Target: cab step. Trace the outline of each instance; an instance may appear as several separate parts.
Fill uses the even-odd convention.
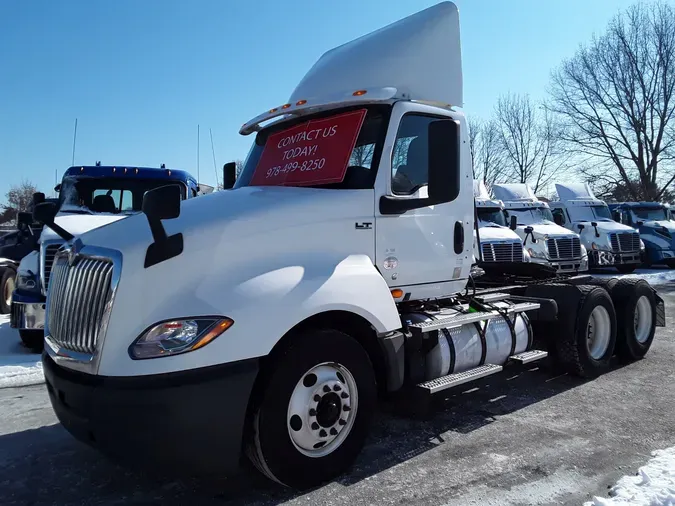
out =
[[[509,362],[517,363],[523,365],[546,358],[548,355],[548,351],[536,350],[531,350],[519,354],[513,355],[508,358]]]
[[[439,378],[421,383],[417,385],[417,390],[421,393],[432,395],[445,390],[452,388],[501,372],[504,368],[500,365],[486,364],[463,372],[450,374]]]

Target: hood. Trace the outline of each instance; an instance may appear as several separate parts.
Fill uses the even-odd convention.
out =
[[[643,222],[640,226],[640,230],[651,231],[656,229],[660,229],[665,228],[671,233],[675,233],[675,222],[667,220],[660,220],[658,221],[647,221]]]
[[[519,236],[514,231],[507,227],[495,225],[493,226],[479,226],[479,233],[481,242],[489,241],[512,240],[510,241],[520,240]]]
[[[58,214],[55,218],[55,223],[60,226],[73,235],[77,236],[89,231],[103,226],[130,216],[131,215],[95,214]],[[61,239],[59,235],[45,225],[42,231],[40,239],[42,241],[57,239]]]
[[[597,227],[599,232],[611,233],[630,232],[635,230],[633,228],[614,221],[597,221]],[[584,224],[584,232],[589,229],[594,232],[594,227],[591,225],[592,221],[581,220],[583,221],[574,221],[573,223],[578,232],[578,224]]]
[[[533,229],[533,234],[536,239],[543,238],[543,236],[560,237],[574,236],[578,235],[565,228],[552,223],[548,223],[546,224],[541,224],[531,225]],[[519,235],[525,236],[525,228],[529,225],[519,225],[517,229]]]

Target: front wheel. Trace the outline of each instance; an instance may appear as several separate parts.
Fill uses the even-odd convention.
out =
[[[624,264],[622,265],[617,265],[616,267],[618,271],[619,272],[623,274],[629,274],[635,271],[638,265],[634,264]]]
[[[0,314],[7,314],[10,312],[13,292],[15,287],[15,280],[16,274],[14,270],[9,268],[5,268],[0,275]]]
[[[19,332],[20,337],[24,345],[32,351],[37,352],[35,353],[41,352],[44,346],[44,330],[25,329],[21,329]]]
[[[367,354],[361,345],[350,336],[335,330],[314,330],[296,336],[286,350],[279,356],[266,380],[266,386],[253,410],[252,428],[247,447],[247,453],[256,467],[269,478],[292,488],[305,489],[318,485],[339,475],[353,463],[363,447],[376,402],[376,385],[373,367]]]

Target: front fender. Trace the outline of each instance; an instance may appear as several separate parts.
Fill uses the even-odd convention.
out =
[[[363,317],[379,332],[383,333],[401,328],[400,317],[388,286],[367,255],[352,255],[342,259],[328,252],[314,252],[301,256],[285,257],[253,256],[247,264],[238,263],[236,270],[229,271],[226,276],[214,276],[164,272],[170,261],[144,271],[152,278],[139,282],[123,277],[118,287],[110,322],[103,346],[98,373],[102,375],[123,376],[155,374],[215,365],[267,355],[278,341],[292,328],[313,315],[334,310],[348,311]],[[203,348],[181,355],[145,360],[131,360],[127,348],[144,330],[161,320],[205,315],[221,315],[234,319],[234,325],[223,334]],[[160,294],[152,280],[162,281],[162,276],[176,278],[169,287],[165,280]]]

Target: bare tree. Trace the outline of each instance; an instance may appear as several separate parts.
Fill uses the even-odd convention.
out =
[[[31,182],[24,180],[20,184],[11,186],[5,197],[7,203],[2,206],[3,210],[1,215],[3,220],[8,221],[13,221],[16,217],[17,213],[22,212],[31,211],[33,200],[33,194],[38,191],[36,186]]]
[[[240,160],[235,160],[235,179],[238,179],[240,175],[244,168],[244,161]],[[217,190],[219,191],[223,189],[225,184],[221,182],[217,182]]]
[[[662,2],[650,4],[638,3],[612,20],[606,32],[578,50],[574,57],[567,60],[553,73],[549,108],[563,120],[565,128],[560,136],[578,156],[585,156],[592,162],[583,172],[586,178],[602,185],[621,185],[633,199],[659,200],[675,178],[675,96],[675,7]]]
[[[569,155],[563,152],[559,139],[560,129],[549,112],[533,103],[528,95],[518,95],[508,94],[499,98],[496,108],[496,119],[506,164],[511,177],[521,183],[529,183],[535,193],[541,188],[545,187],[555,175],[566,170]]]
[[[485,121],[469,118],[469,139],[474,179],[482,179],[488,187],[497,182],[508,178],[504,157],[504,151],[498,123],[493,119]]]

